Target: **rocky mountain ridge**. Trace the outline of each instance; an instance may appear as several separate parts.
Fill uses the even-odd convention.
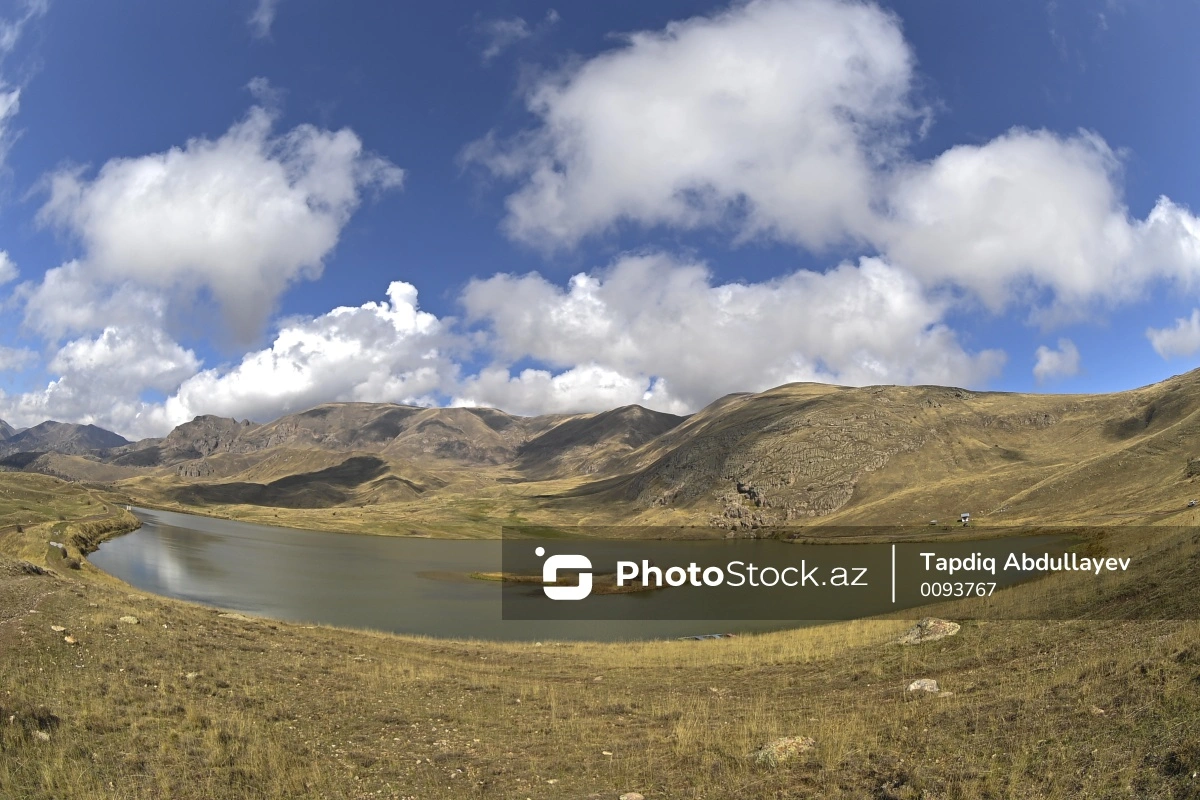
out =
[[[697,524],[735,530],[823,521],[914,523],[924,519],[955,518],[960,510],[1002,518],[1054,513],[1120,514],[1128,502],[1174,509],[1200,488],[1188,485],[1200,477],[1193,465],[1200,456],[1200,371],[1139,389],[1103,395],[1026,395],[933,386],[843,387],[806,383],[721,398],[688,418],[631,406],[595,414],[520,417],[485,408],[423,408],[391,404],[328,403],[262,424],[210,416],[198,417],[161,438],[132,443],[90,426],[39,425],[2,441],[9,466],[120,486],[122,491],[184,507],[393,508],[396,518],[456,513],[476,521],[495,515],[528,519]]]

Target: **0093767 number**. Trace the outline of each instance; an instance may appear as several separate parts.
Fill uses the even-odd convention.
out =
[[[976,596],[981,597],[990,596],[994,591],[997,583],[947,582],[926,582],[921,584],[921,597],[967,597]]]

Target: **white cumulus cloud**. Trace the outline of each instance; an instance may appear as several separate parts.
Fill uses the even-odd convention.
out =
[[[61,171],[49,177],[50,196],[39,215],[79,237],[86,255],[64,269],[71,272],[71,282],[100,292],[125,283],[167,294],[194,295],[197,290],[207,290],[220,306],[235,338],[247,342],[260,331],[282,292],[295,280],[316,278],[366,189],[398,187],[404,174],[389,162],[365,152],[359,138],[351,130],[327,131],[305,124],[281,135],[273,135],[271,114],[258,106],[219,139],[193,139],[183,147],[152,155],[109,160],[92,179],[78,169]],[[60,302],[56,296],[44,298],[65,275],[55,272],[31,292],[34,309]]]
[[[813,247],[860,235],[870,227],[875,163],[895,147],[894,125],[915,116],[908,100],[913,61],[896,17],[870,4],[832,0],[754,0],[713,16],[671,23],[664,30],[630,33],[619,48],[549,75],[533,86],[524,99],[539,125],[513,138],[486,137],[467,148],[463,158],[523,184],[507,201],[506,230],[516,239],[548,248],[572,244],[623,221],[690,228],[717,223],[732,211],[741,235],[768,234]]]
[[[612,49],[536,80],[524,97],[536,124],[508,138],[494,132],[468,146],[463,158],[516,185],[506,200],[505,230],[513,239],[549,250],[576,245],[582,239],[623,225],[724,229],[737,241],[759,236],[816,250],[836,242],[852,242],[919,277],[925,286],[963,289],[993,313],[1027,305],[1030,320],[1047,327],[1138,299],[1159,282],[1195,290],[1200,276],[1200,219],[1166,197],[1142,220],[1131,215],[1122,197],[1122,157],[1094,132],[1064,135],[1016,128],[988,142],[954,147],[927,161],[914,160],[906,146],[917,119],[930,119],[913,97],[915,59],[895,16],[873,4],[846,0],[752,0],[716,14],[671,23],[661,30],[632,33]]]
[[[1200,349],[1200,309],[1194,309],[1189,317],[1177,318],[1173,327],[1159,329],[1147,328],[1146,335],[1155,351],[1165,359],[1178,356],[1188,356]]]
[[[513,414],[533,416],[550,413],[570,413],[604,410],[632,404],[640,404],[678,413],[689,413],[694,410],[668,398],[656,396],[652,385],[641,375],[627,375],[610,368],[591,363],[572,367],[556,375],[547,370],[528,368],[513,376],[507,368],[488,367],[460,383],[457,390],[461,393],[453,399],[452,405],[467,406],[485,405],[500,408]]]
[[[607,270],[574,276],[564,290],[536,274],[517,276],[503,274],[470,283],[462,294],[468,320],[482,324],[491,334],[486,346],[498,363],[460,387],[458,402],[534,408],[539,396],[554,410],[597,410],[619,402],[639,402],[668,411],[695,410],[726,392],[759,390],[791,381],[814,380],[849,384],[902,383],[980,384],[997,373],[1005,358],[999,351],[967,352],[942,320],[949,303],[927,296],[914,278],[880,260],[869,258],[822,273],[802,270],[766,282],[715,284],[705,265],[678,261],[660,253],[624,256]],[[534,358],[559,374],[533,369],[511,376],[503,364]]]
[[[1113,303],[1135,300],[1152,280],[1168,279],[1190,287],[1200,275],[1200,220],[1164,197],[1144,220],[1131,219],[1120,194],[1120,159],[1099,136],[1087,132],[1066,138],[1047,132],[1016,129],[983,145],[956,146],[927,163],[910,165],[899,170],[888,195],[890,216],[877,237],[889,258],[931,284],[949,283],[972,290],[991,310],[1000,311],[1016,300],[1035,305],[1038,291],[1051,290],[1054,307],[1041,311],[1052,316],[1077,312],[1096,300]]]
[[[97,336],[72,340],[59,349],[46,367],[57,376],[44,389],[0,398],[1,417],[12,424],[27,426],[49,419],[95,424],[129,436],[160,434],[165,431],[142,429],[134,423],[147,405],[140,397],[147,389],[170,390],[197,370],[199,363],[194,353],[180,346],[156,328],[144,325],[128,327],[113,325],[106,328]]]
[[[13,424],[30,425],[48,418],[95,423],[133,438],[160,435],[202,413],[266,421],[331,400],[433,404],[432,395],[455,381],[457,367],[446,352],[462,345],[441,320],[418,309],[416,288],[398,280],[389,286],[387,300],[354,307],[339,307],[314,318],[294,318],[284,321],[269,347],[247,353],[236,365],[203,368],[196,356],[151,324],[127,328],[109,326],[99,336],[76,339],[61,347],[47,367],[57,376],[44,390],[0,398],[0,416]],[[161,401],[144,399],[145,391],[153,389],[167,396]]]
[[[1056,350],[1043,345],[1038,347],[1035,354],[1036,360],[1033,373],[1039,383],[1055,378],[1073,376],[1079,374],[1080,364],[1080,354],[1076,346],[1070,339],[1059,338]]]
[[[453,339],[434,315],[418,310],[416,288],[398,280],[388,287],[388,301],[338,308],[316,318],[290,320],[283,325],[269,347],[246,354],[236,366],[203,370],[184,381],[166,401],[154,423],[168,428],[203,413],[267,420],[331,400],[432,404],[430,397],[453,377],[455,367],[442,348],[455,346]]]

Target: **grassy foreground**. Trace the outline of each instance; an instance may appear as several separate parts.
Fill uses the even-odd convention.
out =
[[[47,565],[47,539],[95,538],[121,525],[122,515],[82,488],[31,475],[0,476],[0,646],[0,797],[9,798],[593,798],[612,798],[633,791],[654,798],[851,797],[855,798],[1200,797],[1200,623],[1174,621],[966,622],[957,636],[915,646],[893,644],[911,622],[875,620],[717,641],[604,644],[506,644],[420,639],[224,616],[212,609],[138,594],[84,562],[79,570],[51,562],[52,574],[38,574],[23,562]],[[1155,592],[1191,592],[1199,548],[1194,541],[1169,544],[1174,565]],[[775,767],[754,762],[754,748],[783,735],[813,737],[814,748]],[[1043,581],[1009,602],[1053,603],[1058,589]],[[942,695],[904,691],[918,677],[938,680]]]

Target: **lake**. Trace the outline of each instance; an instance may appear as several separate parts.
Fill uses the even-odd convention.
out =
[[[138,530],[103,543],[88,561],[143,591],[282,620],[457,639],[538,640],[564,639],[606,641],[676,637],[721,632],[746,632],[792,628],[815,623],[791,620],[601,619],[577,620],[501,619],[502,591],[510,602],[525,602],[539,587],[515,586],[466,578],[467,573],[501,570],[502,542],[389,537],[281,528],[172,512],[134,508],[143,525]],[[677,590],[598,598],[604,602],[640,604],[641,616],[667,616],[679,597]],[[749,544],[763,561],[785,561],[795,555],[797,546],[768,539]],[[873,603],[853,611],[860,616],[884,613],[895,607]],[[728,546],[719,541],[692,542],[698,553]],[[1007,545],[996,539],[988,545],[999,550]]]

